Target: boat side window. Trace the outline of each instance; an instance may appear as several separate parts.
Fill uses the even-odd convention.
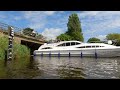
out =
[[[103,47],[105,46],[101,46],[99,47]]]
[[[95,46],[92,46],[92,48],[95,48]]]
[[[66,46],[64,42],[63,44],[59,44],[58,46]]]
[[[66,46],[70,46],[70,43],[66,43]]]
[[[86,48],[91,48],[91,46],[86,46]]]
[[[44,47],[46,48],[41,48],[44,49],[53,49],[50,47]]]
[[[96,45],[98,46],[88,46],[76,47],[79,48],[94,48],[103,47],[105,46],[100,46]]]
[[[76,47],[79,48],[87,48],[84,46],[80,46],[82,47]]]
[[[83,47],[78,47],[81,48],[91,48],[91,46],[81,46]]]
[[[81,44],[82,43],[75,42],[75,45]]]
[[[98,47],[100,46],[95,46]]]
[[[92,48],[96,48],[101,46],[96,45],[98,46],[92,46]]]
[[[71,46],[76,44],[75,43],[75,42],[71,42]]]

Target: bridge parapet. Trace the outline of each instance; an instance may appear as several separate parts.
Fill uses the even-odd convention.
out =
[[[25,35],[22,33],[23,29],[16,27],[3,23],[0,22],[0,32],[4,33],[4,34],[8,35],[8,27],[10,26],[14,28],[14,35],[17,37],[24,38],[30,40],[37,41],[38,42],[45,43],[45,41],[40,39],[38,39],[34,37],[32,37]]]

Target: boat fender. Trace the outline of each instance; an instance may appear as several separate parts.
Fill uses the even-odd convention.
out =
[[[82,50],[81,52],[81,59],[83,57]]]
[[[49,58],[51,55],[51,51],[49,54]]]
[[[43,56],[43,53],[41,53],[41,56]]]
[[[71,54],[70,53],[69,51],[69,58]]]
[[[58,54],[58,57],[60,57],[60,51]]]
[[[95,51],[95,57],[97,60],[97,53]]]

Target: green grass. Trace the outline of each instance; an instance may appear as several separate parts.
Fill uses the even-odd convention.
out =
[[[9,49],[8,48],[8,37],[3,35],[0,35],[0,79],[16,77],[23,77],[22,75],[22,71],[27,70],[25,69],[29,66],[30,60],[30,49],[29,49],[25,46],[14,42],[13,47],[13,49],[14,53],[13,51],[14,60],[11,61],[11,63],[7,62],[7,68],[5,65],[5,50]]]
[[[30,50],[25,46],[14,42],[13,47],[13,51],[14,51],[13,55],[15,59],[26,58],[27,60],[30,56]],[[4,60],[5,58],[5,50],[9,49],[8,48],[8,37],[6,36],[0,36],[0,60]]]
[[[29,58],[30,56],[30,51],[26,46],[18,44],[14,44],[13,48],[14,46],[13,52],[14,50],[14,57],[15,59],[20,58]]]

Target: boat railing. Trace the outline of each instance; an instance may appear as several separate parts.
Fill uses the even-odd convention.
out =
[[[110,45],[115,45],[116,46],[118,42],[118,40],[108,40],[106,41],[92,41],[89,43],[103,43],[108,44],[108,41],[112,41],[112,44]]]

